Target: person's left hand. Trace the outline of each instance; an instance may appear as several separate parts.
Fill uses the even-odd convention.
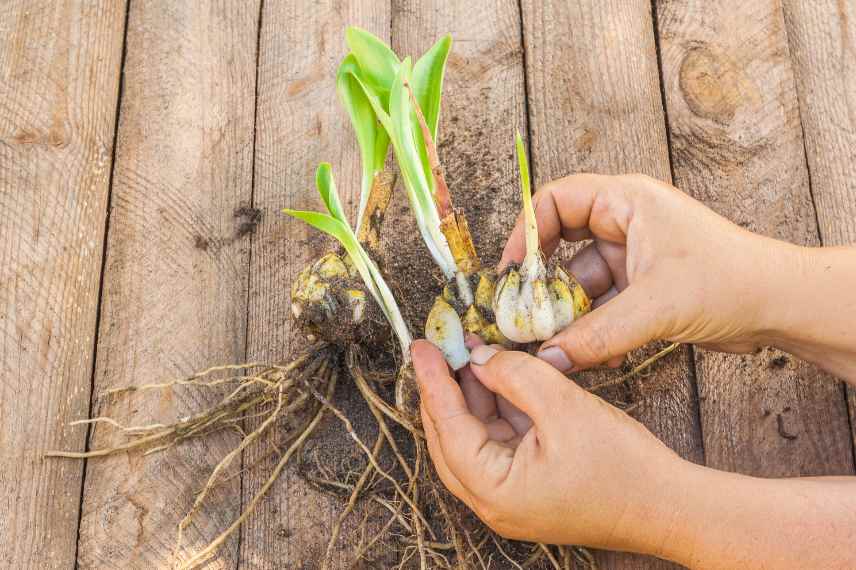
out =
[[[676,503],[669,496],[671,479],[679,475],[684,462],[635,420],[579,387],[547,363],[522,352],[506,351],[483,345],[472,349],[472,364],[459,372],[460,385],[453,377],[440,352],[427,341],[415,341],[411,350],[421,397],[421,413],[430,455],[444,484],[494,530],[505,537],[558,544],[576,544],[636,551],[657,549],[650,543],[667,533]]]

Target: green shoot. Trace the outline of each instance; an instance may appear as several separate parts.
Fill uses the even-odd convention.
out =
[[[534,255],[538,255],[539,249],[539,240],[536,219],[532,201],[529,168],[525,148],[520,133],[516,131],[516,148],[519,167],[521,191],[525,223],[525,234],[527,258]]]
[[[337,90],[339,97],[349,116],[356,134],[361,153],[362,165],[361,196],[357,216],[356,234],[359,234],[360,228],[375,174],[383,170],[389,144],[389,138],[385,130],[378,125],[377,117],[364,91],[357,81],[355,73],[359,73],[359,67],[354,54],[349,54],[342,62],[337,73]]]
[[[318,168],[316,176],[316,185],[327,210],[327,214],[316,212],[285,209],[284,213],[301,220],[336,239],[344,248],[367,287],[398,337],[404,356],[408,355],[411,341],[410,333],[395,299],[379,270],[360,243],[345,216],[335,186],[329,163],[321,163]]]
[[[362,96],[351,95],[351,100],[367,101],[376,119],[392,143],[414,216],[423,239],[433,258],[448,279],[454,277],[457,267],[449,246],[442,232],[434,192],[434,181],[427,150],[407,86],[410,85],[432,135],[435,139],[439,120],[443,75],[451,43],[451,36],[443,36],[413,67],[409,58],[400,63],[394,53],[379,39],[364,30],[349,28],[347,38],[348,44],[352,51],[340,68],[340,73],[347,76],[349,92],[362,91]],[[369,132],[368,113],[361,113],[359,120],[362,130]],[[369,155],[369,136],[365,135],[366,142],[361,144],[364,155]],[[349,110],[353,122],[357,123],[356,113]]]

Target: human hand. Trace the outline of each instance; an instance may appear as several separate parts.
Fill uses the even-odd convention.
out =
[[[412,346],[413,362],[421,396],[421,413],[430,455],[444,484],[496,532],[509,538],[563,544],[576,544],[653,553],[667,529],[658,525],[672,521],[671,479],[679,473],[684,462],[634,419],[580,388],[548,364],[522,352],[502,351],[496,347],[478,346],[473,350],[471,364],[459,372],[460,385],[454,380],[440,352],[427,341],[415,341]]]
[[[586,368],[604,362],[617,366],[627,352],[655,339],[697,343],[712,349],[745,353],[770,340],[767,336],[774,320],[773,314],[790,301],[781,297],[777,283],[784,270],[799,262],[798,247],[747,232],[668,184],[641,175],[609,176],[574,175],[550,183],[536,193],[534,199],[541,245],[548,258],[562,241],[594,240],[565,265],[594,300],[595,310],[543,344],[541,356],[563,371]],[[523,225],[519,219],[505,248],[499,268],[525,256]]]

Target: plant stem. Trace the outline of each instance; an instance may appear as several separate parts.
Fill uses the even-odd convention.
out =
[[[540,249],[536,219],[532,200],[529,168],[525,150],[522,139],[518,131],[516,134],[516,147],[520,173],[521,191],[525,223],[526,257],[535,256],[539,254]]]

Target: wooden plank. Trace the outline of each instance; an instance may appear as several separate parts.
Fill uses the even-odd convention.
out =
[[[249,241],[247,219],[239,209],[251,201],[252,159],[258,2],[231,2],[211,4],[136,1],[130,4],[125,61],[95,379],[95,415],[111,416],[123,424],[137,425],[176,419],[203,409],[223,395],[191,388],[118,397],[99,397],[109,388],[147,383],[185,376],[210,365],[244,361]],[[88,461],[79,548],[81,567],[172,568],[177,526],[215,465],[239,441],[235,433],[220,432],[147,457],[137,452]],[[180,556],[196,553],[237,517],[240,500],[240,478],[218,485],[186,533]],[[114,430],[100,426],[94,430],[90,447],[105,447],[123,440]],[[210,568],[235,567],[237,537],[220,552]]]
[[[659,86],[659,75],[650,1],[644,0],[632,1],[535,2],[523,1],[523,13],[532,157],[537,184],[577,172],[593,172],[609,174],[642,173],[671,182],[665,121]],[[698,417],[698,406],[688,348],[657,365],[655,378],[648,380],[664,387],[653,394],[637,416],[656,435],[682,456],[696,462],[704,460]],[[664,568],[674,566],[650,557],[601,552],[600,563],[604,568]]]
[[[792,58],[813,198],[822,245],[856,245],[856,72],[853,49],[856,44],[856,2],[807,2],[786,0],[783,5],[790,50]],[[853,441],[856,447],[856,389],[848,387]]]
[[[307,226],[280,213],[283,208],[318,209],[321,205],[314,186],[314,173],[320,161],[330,161],[345,208],[353,220],[359,197],[360,164],[359,151],[348,117],[340,107],[335,92],[335,71],[348,50],[344,40],[346,26],[356,25],[389,40],[390,3],[370,0],[344,3],[328,0],[310,5],[293,2],[267,2],[263,4],[258,75],[254,204],[264,214],[252,242],[247,356],[250,360],[283,361],[304,342],[292,331],[289,293],[291,283],[306,263],[331,249],[332,242]],[[331,526],[343,506],[343,499],[326,495],[309,485],[294,469],[289,467],[242,529],[240,568],[316,568],[325,551]],[[268,478],[276,460],[265,448],[249,449],[244,456],[245,465],[258,465],[244,476],[243,496],[245,505]],[[353,448],[337,421],[329,416],[312,440],[322,441],[327,450],[341,450],[340,459]],[[357,538],[343,527],[341,545],[332,564],[335,569],[348,567]],[[338,394],[354,397],[355,388],[344,378]]]
[[[68,424],[88,414],[101,265],[124,28],[125,2],[54,2],[34,4],[25,0],[5,3],[0,10],[0,534],[3,538],[0,565],[5,568],[71,568],[74,563],[82,473],[81,462],[42,459],[43,451],[55,449],[83,450],[87,428]]]
[[[782,14],[776,1],[750,2],[731,0],[715,3],[692,0],[670,0],[656,3],[667,113],[670,126],[676,184],[733,221],[753,231],[804,245],[817,245],[819,240],[811,201],[793,77]],[[841,474],[854,472],[846,410],[840,384],[810,366],[769,348],[752,355],[726,355],[697,350],[696,355],[706,462],[714,467],[762,476]]]

